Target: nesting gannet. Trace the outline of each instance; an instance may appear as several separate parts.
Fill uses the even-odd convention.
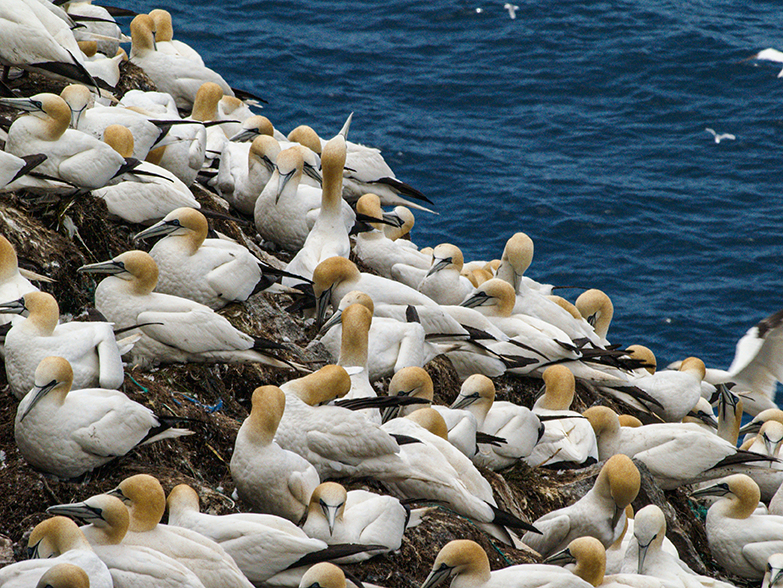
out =
[[[691,357],[683,361],[678,371],[666,370],[631,378],[631,383],[641,389],[660,402],[663,408],[652,404],[651,410],[667,422],[679,422],[694,408],[701,396],[701,384],[705,374],[705,365],[699,358]],[[638,356],[638,351],[633,355]],[[644,359],[649,364],[650,360]]]
[[[495,387],[491,379],[481,374],[474,374],[463,382],[459,394],[451,406],[452,409],[466,409],[477,419],[478,431],[504,439],[505,443],[497,445],[481,444],[477,454],[472,458],[474,462],[481,466],[496,470],[511,466],[521,459],[529,456],[541,438],[543,426],[537,415],[528,409],[506,401],[495,401]]]
[[[80,272],[109,274],[97,287],[95,293],[96,307],[119,329],[138,325],[143,337],[132,348],[131,357],[134,364],[143,365],[183,362],[259,362],[278,367],[289,367],[288,364],[264,354],[262,350],[270,346],[270,342],[256,339],[236,329],[223,317],[208,307],[184,298],[153,292],[158,278],[158,268],[149,254],[139,251],[128,251],[106,262],[81,266]]]
[[[274,439],[280,421],[284,413],[286,402],[285,394],[278,388],[273,386],[263,386],[253,392],[251,412],[238,432],[230,464],[230,471],[240,498],[258,512],[274,514],[296,522],[300,520],[306,511],[312,492],[320,482],[319,475],[311,464],[298,454],[281,448]]]
[[[621,453],[637,459],[644,463],[663,489],[672,489],[684,484],[718,478],[745,464],[762,461],[772,461],[769,457],[741,450],[727,441],[692,424],[674,423],[653,424],[635,428],[620,426],[616,414],[607,407],[595,406],[582,413],[592,424],[598,440],[599,459]]]
[[[307,517],[301,529],[309,536],[323,541],[330,545],[344,543],[384,546],[385,548],[360,553],[339,559],[336,563],[353,563],[366,560],[374,556],[400,549],[403,534],[409,523],[410,510],[401,504],[397,498],[375,494],[364,490],[353,490],[348,493],[342,485],[332,482],[325,482],[317,487],[311,497],[307,512]]]
[[[112,578],[107,567],[94,552],[78,526],[72,520],[62,517],[54,517],[39,523],[33,530],[28,540],[28,555],[31,559],[8,565],[0,569],[0,585],[6,588],[27,588],[35,584],[41,578],[45,577],[47,571],[60,564],[71,564],[77,566],[86,573],[92,588],[113,588]]]
[[[576,412],[570,410],[575,391],[575,380],[570,370],[566,366],[555,365],[547,368],[542,375],[545,385],[545,394],[536,400],[532,411],[539,416],[572,417],[548,420],[543,423],[545,429],[544,434],[525,461],[532,466],[561,464],[563,462],[584,466],[598,461],[598,449],[595,434],[589,421]]]
[[[463,256],[459,248],[451,244],[446,243],[437,245],[433,250],[432,265],[416,288],[439,304],[452,305],[458,305],[475,290],[469,280],[460,274],[463,263]]]
[[[277,158],[281,150],[279,144],[273,137],[266,135],[260,135],[250,144],[229,142],[225,147],[221,155],[216,186],[221,194],[225,198],[239,211],[246,214],[253,214],[255,207],[256,201],[273,175]]]
[[[590,325],[594,328],[597,335],[606,341],[614,310],[610,297],[600,290],[596,289],[591,289],[582,293],[576,300],[575,305],[581,314]]]
[[[744,440],[748,440],[760,431],[761,427],[768,421],[773,420],[783,424],[783,410],[776,408],[771,408],[760,412],[748,423],[740,427],[737,435],[745,435]]]
[[[13,246],[6,237],[0,234],[0,302],[5,301],[17,300],[28,293],[38,291],[38,289],[25,277],[20,273],[17,256]],[[4,324],[10,322],[15,322],[12,317],[8,317],[0,313],[0,324]],[[27,390],[22,390],[21,393],[26,393]]]
[[[201,66],[205,66],[203,60],[196,50],[192,48],[184,42],[173,39],[173,30],[171,14],[167,11],[162,9],[154,9],[148,14],[152,19],[154,24],[155,40],[155,50],[160,51],[161,53],[173,55],[188,59]]]
[[[27,98],[0,98],[0,103],[30,113],[15,120],[9,129],[6,151],[19,156],[40,152],[48,157],[36,170],[41,173],[85,189],[93,189],[105,186],[126,163],[125,159],[108,145],[85,133],[68,128],[71,118],[71,111],[63,99],[53,94],[43,93]]]
[[[567,507],[551,512],[535,521],[534,525],[542,531],[541,535],[526,533],[522,541],[545,557],[563,549],[574,539],[584,536],[596,537],[606,548],[615,542],[622,532],[626,519],[625,509],[636,497],[639,491],[641,478],[637,468],[629,458],[623,455],[615,455],[606,461],[599,474],[592,489],[578,501]]]
[[[552,565],[532,564],[513,565],[499,570],[490,571],[489,559],[480,545],[470,540],[454,540],[445,545],[438,554],[433,564],[431,572],[422,584],[422,588],[433,588],[451,579],[450,586],[454,588],[591,588],[592,585],[576,577],[569,571]]]
[[[766,515],[754,514],[760,499],[760,493],[755,481],[742,474],[735,474],[712,486],[693,492],[692,497],[715,496],[721,497],[707,510],[706,531],[711,553],[718,563],[727,570],[742,577],[760,580],[763,576],[769,556],[783,551],[783,517],[775,515]]]
[[[250,513],[239,513],[217,516],[199,512],[199,496],[190,486],[181,484],[173,488],[167,499],[170,526],[182,527],[201,534],[220,544],[233,559],[251,583],[275,586],[297,586],[303,568],[288,569],[303,558],[315,561],[339,557],[341,553],[360,550],[364,546],[355,546],[351,549],[344,546],[330,547],[325,541],[310,537],[301,529],[290,521],[276,516]]]
[[[185,110],[192,107],[198,90],[204,82],[212,82],[218,84],[226,95],[234,96],[234,92],[221,76],[205,66],[200,66],[189,59],[174,55],[169,55],[155,50],[154,27],[154,20],[148,15],[140,14],[134,18],[131,24],[132,48],[129,60],[140,67],[153,81],[160,91],[169,93],[175,99],[178,108]]]
[[[389,219],[396,219],[397,222],[391,225],[384,225],[383,230],[386,236],[393,241],[399,240],[407,235],[408,239],[402,239],[400,245],[419,250],[415,244],[408,240],[410,237],[410,232],[415,224],[415,218],[412,212],[407,208],[403,206],[396,206],[391,213],[385,213]]]
[[[718,431],[719,423],[715,416],[714,410],[708,400],[702,397],[693,408],[682,420],[683,423],[692,423],[712,432]],[[723,438],[731,442],[731,440],[718,434]],[[623,425],[622,420],[620,425]],[[640,421],[639,426],[642,426]],[[736,445],[736,437],[735,442]]]
[[[82,388],[99,386],[103,388],[119,388],[123,382],[124,374],[120,352],[111,324],[104,322],[74,322],[59,324],[59,307],[54,297],[47,293],[32,291],[17,300],[0,304],[0,313],[29,314],[26,318],[14,323],[5,338],[5,369],[12,393],[18,398],[22,398],[33,387],[36,368],[44,358],[52,355],[62,357],[69,361],[73,368],[75,387]]]
[[[158,266],[159,276],[156,291],[165,294],[183,296],[216,310],[231,302],[243,301],[258,290],[263,277],[260,262],[247,248],[235,242],[224,239],[207,239],[208,223],[203,214],[191,208],[178,208],[169,213],[159,222],[136,235],[134,239],[145,239],[161,235],[165,236],[153,246],[149,253]]]
[[[82,503],[54,506],[47,510],[52,513],[61,512],[65,515],[78,518],[89,524],[81,528],[97,555],[106,565],[110,571],[115,588],[206,588],[197,576],[180,562],[154,549],[127,543],[123,540],[127,535],[130,519],[129,511],[119,498],[105,494],[91,497]],[[51,553],[44,552],[39,548],[39,557],[48,557]]]
[[[718,144],[724,140],[735,140],[736,136],[732,134],[728,133],[718,133],[714,130],[710,128],[705,128],[705,132],[708,132],[713,138],[715,143]]]
[[[61,357],[50,357],[43,359],[35,372],[35,385],[19,404],[15,421],[14,434],[19,449],[26,461],[39,470],[67,479],[73,478],[125,454],[138,445],[189,434],[187,430],[172,428],[172,422],[157,416],[149,409],[131,400],[120,391],[90,388],[71,391],[73,376],[70,364]]]

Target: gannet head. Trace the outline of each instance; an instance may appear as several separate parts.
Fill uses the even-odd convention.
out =
[[[142,532],[154,529],[162,518],[166,507],[166,498],[165,493],[160,483],[155,477],[145,474],[138,474],[125,479],[114,489],[106,494],[118,498],[127,507],[130,516],[129,531]]]
[[[49,568],[40,578],[37,583],[36,588],[90,588],[89,575],[80,567],[76,565],[68,563],[60,563]]]
[[[127,127],[120,125],[110,125],[104,129],[103,141],[111,147],[124,158],[132,157],[134,148],[134,139],[132,133]]]
[[[492,273],[482,268],[471,270],[471,272],[466,276],[474,286],[474,287],[478,287],[484,283],[490,280],[494,277]]]
[[[516,300],[516,294],[512,286],[505,281],[498,278],[494,278],[483,283],[459,305],[470,308],[474,308],[483,314],[490,316],[505,317],[511,316]]]
[[[16,300],[0,304],[0,314],[22,314],[28,311],[27,329],[34,329],[40,336],[48,336],[52,335],[59,319],[59,307],[55,298],[47,293],[35,291],[28,293]]]
[[[291,131],[287,137],[289,141],[298,143],[307,147],[320,156],[322,148],[320,139],[317,133],[310,127],[306,125],[300,125]]]
[[[307,572],[303,575],[298,588],[346,588],[346,582],[344,572],[337,566],[328,562],[321,562],[310,567]]]
[[[174,210],[165,216],[162,220],[137,234],[133,237],[134,241],[160,236],[182,237],[182,241],[189,244],[189,250],[191,255],[195,253],[203,243],[208,233],[208,223],[206,217],[198,210],[188,207],[183,207]]]
[[[223,96],[223,89],[217,84],[213,82],[205,82],[199,88],[195,97],[191,117],[194,120],[204,122],[216,120],[218,116],[218,104]]]
[[[615,506],[611,522],[612,528],[616,527],[625,509],[636,497],[640,489],[641,477],[638,470],[630,458],[622,454],[616,454],[607,460],[595,482],[594,489],[601,495],[612,500]]]
[[[356,203],[356,212],[370,217],[380,219],[384,217],[384,213],[381,206],[380,199],[377,194],[371,193],[366,193],[360,197]],[[382,225],[379,223],[370,223],[373,228],[377,230],[382,230]]]
[[[553,410],[569,410],[572,403],[575,391],[575,381],[573,373],[566,366],[560,365],[553,365],[546,368],[542,375],[545,385],[545,394],[535,402],[535,407]]]
[[[770,555],[767,562],[763,586],[771,588],[783,586],[783,554],[777,552],[776,554]]]
[[[0,98],[0,104],[28,112],[30,116],[36,117],[44,122],[41,131],[42,135],[40,138],[44,140],[55,141],[59,139],[67,129],[71,120],[71,111],[67,103],[59,96],[49,93],[40,93],[28,98]]]
[[[682,372],[689,373],[701,381],[703,380],[706,374],[706,370],[704,362],[698,358],[694,357],[688,357],[680,364],[679,371]]]
[[[316,301],[316,319],[318,327],[322,325],[328,305],[335,302],[332,298],[332,293],[335,287],[345,282],[353,283],[359,280],[361,274],[355,264],[346,258],[336,256],[327,259],[318,264],[313,273],[313,288]]]
[[[643,426],[643,423],[637,418],[631,415],[625,414],[621,415],[618,415],[618,421],[621,427],[630,427],[635,428]]]
[[[47,396],[53,397],[61,405],[71,388],[73,381],[73,371],[69,362],[62,357],[50,356],[42,360],[38,365],[35,372],[35,383],[33,389],[27,394],[32,395],[32,399],[20,417],[18,422],[22,422],[25,418],[41,400]]]
[[[632,345],[625,348],[631,358],[643,361],[644,363],[643,367],[651,374],[656,373],[657,361],[653,352],[648,348],[642,345]]]
[[[345,165],[347,149],[345,139],[342,135],[337,135],[326,143],[321,154],[321,162],[323,182],[323,191],[322,202],[328,205],[335,206],[339,205],[342,193],[342,184],[343,172]]]
[[[154,290],[158,277],[158,268],[153,258],[144,251],[133,250],[121,254],[108,261],[85,265],[76,270],[81,273],[101,273],[124,280],[130,281],[133,294],[144,295],[149,294]]]
[[[369,334],[372,322],[372,313],[366,306],[357,303],[346,307],[341,314],[342,327],[341,346],[339,364],[343,366],[355,366],[366,367],[368,350]]]
[[[371,297],[367,294],[358,290],[354,290],[346,294],[341,300],[337,310],[321,328],[320,331],[324,333],[328,331],[333,326],[342,320],[342,312],[349,306],[353,304],[360,304],[366,307],[372,313],[374,313],[374,304]]]
[[[248,420],[250,431],[260,445],[267,445],[272,442],[285,408],[285,393],[276,386],[263,386],[255,389],[252,396],[252,407]]]
[[[224,96],[220,101],[219,108],[221,112],[225,115],[229,116],[230,115],[239,109],[243,108],[245,104],[242,100],[233,96]]]
[[[293,180],[292,186],[297,187],[301,179],[303,168],[303,157],[301,147],[294,146],[287,149],[283,150],[278,154],[275,166],[278,174],[278,178],[277,191],[275,195],[275,204],[277,204],[286,186]]]
[[[315,488],[311,496],[308,511],[308,517],[313,516],[323,516],[327,521],[330,536],[333,535],[335,526],[338,521],[342,522],[347,495],[345,488],[338,483],[330,482],[324,482]]]
[[[769,420],[763,424],[757,436],[757,441],[760,437],[764,447],[764,451],[768,456],[777,457],[782,443],[783,443],[783,424],[773,420]]]
[[[127,533],[130,517],[128,510],[118,498],[106,494],[102,494],[91,497],[80,503],[65,504],[52,506],[47,509],[47,513],[72,517],[93,525],[96,530],[100,533],[101,537],[98,542],[102,544],[119,544]]]
[[[551,295],[547,297],[556,304],[568,312],[573,317],[578,320],[583,320],[583,318],[579,312],[573,304],[567,300],[559,296]]]
[[[644,561],[651,546],[654,550],[661,549],[666,532],[666,522],[664,514],[657,505],[651,504],[638,511],[634,520],[634,535],[638,544],[638,562],[637,573],[641,575],[644,574]]]
[[[543,563],[564,566],[571,564],[576,564],[572,571],[577,576],[594,586],[600,586],[603,582],[606,565],[606,555],[604,545],[596,538],[586,536],[572,540],[566,548],[546,559]]]
[[[327,365],[313,373],[295,380],[296,385],[291,387],[297,395],[304,403],[314,406],[327,403],[337,398],[344,397],[351,389],[351,380],[349,375],[343,367],[336,365]]]
[[[153,29],[155,32],[155,42],[170,42],[173,38],[173,30],[171,14],[167,11],[162,9],[153,9],[149,14],[153,23]]]
[[[774,420],[783,423],[783,410],[776,408],[770,408],[772,409],[767,409],[761,412],[752,419],[753,420],[739,429],[739,434],[757,433],[765,422],[769,420]]]
[[[495,397],[495,386],[491,379],[481,374],[474,374],[466,379],[461,386],[459,394],[450,407],[453,409],[461,409],[475,406],[474,410],[482,415],[481,422],[491,408]]]
[[[384,231],[387,237],[393,241],[410,233],[415,224],[415,218],[413,213],[405,206],[396,206],[390,214],[385,214],[384,216],[388,221],[390,217],[396,217],[398,220],[398,227],[388,226],[384,226]]]
[[[0,283],[15,277],[18,273],[18,259],[14,248],[8,239],[1,235],[0,236]]]
[[[582,413],[583,417],[587,418],[591,425],[598,439],[603,435],[614,435],[619,431],[620,427],[619,421],[616,413],[610,408],[602,406],[593,406]]]
[[[267,117],[260,115],[253,115],[242,122],[241,126],[242,130],[230,138],[230,141],[237,142],[242,142],[251,141],[260,136],[266,136],[273,137],[274,133],[274,128],[271,122]]]
[[[80,549],[93,550],[82,532],[75,522],[69,518],[62,516],[55,516],[40,523],[35,527],[28,538],[27,551],[27,559],[47,559],[51,557],[56,557],[72,549]]]
[[[172,489],[167,498],[166,501],[169,512],[199,512],[199,497],[197,492],[190,486],[186,484],[179,484]]]
[[[597,335],[601,337],[606,338],[613,315],[613,305],[609,296],[600,290],[596,289],[591,289],[582,293],[577,299],[575,305],[584,319],[593,327]]]
[[[70,84],[63,89],[60,94],[61,98],[66,102],[71,111],[70,118],[70,127],[77,130],[80,118],[84,111],[92,107],[94,103],[94,97],[86,85],[79,84]]]
[[[532,262],[534,251],[534,245],[532,239],[522,232],[518,232],[508,239],[501,258],[499,267],[496,267],[497,277],[509,283],[515,290],[519,287],[519,283],[521,278]]]
[[[388,396],[406,396],[422,398],[432,401],[433,399],[434,388],[432,379],[425,369],[417,366],[410,366],[401,369],[394,374],[389,384]]]
[[[433,564],[432,570],[420,588],[432,588],[441,584],[445,581],[458,575],[466,577],[466,585],[481,585],[489,581],[491,577],[488,557],[480,545],[470,540],[454,540],[445,545],[440,551]]]
[[[712,406],[706,398],[699,398],[696,404],[687,415],[683,418],[683,422],[701,422],[714,429],[718,429],[719,423],[715,417]]]
[[[724,501],[728,502],[723,511],[724,516],[737,519],[746,519],[755,511],[760,499],[760,491],[756,481],[744,474],[735,474],[724,478],[720,483],[696,491],[691,494],[692,497],[717,496],[722,498],[709,508],[714,508]]]
[[[432,266],[425,276],[429,276],[439,271],[446,269],[453,269],[460,273],[464,263],[463,255],[460,249],[454,245],[448,243],[444,243],[436,246],[433,251]]]
[[[130,25],[132,44],[131,55],[143,56],[151,52],[156,50],[155,31],[156,27],[152,17],[146,14],[139,14],[132,20]]]
[[[433,434],[445,440],[448,440],[448,428],[442,415],[434,409],[430,407],[425,407],[413,411],[405,417],[419,425]]]
[[[248,154],[248,168],[252,169],[257,163],[262,165],[270,174],[274,174],[277,158],[281,151],[278,141],[271,136],[267,135],[259,135],[253,139]]]

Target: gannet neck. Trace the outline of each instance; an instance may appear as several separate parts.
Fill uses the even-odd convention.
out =
[[[404,417],[418,424],[425,429],[443,439],[448,441],[448,428],[442,415],[434,409],[430,408],[420,408],[412,412]]]
[[[544,396],[538,399],[534,405],[538,408],[553,410],[568,410],[572,404],[575,391],[575,381],[573,373],[566,367],[561,365],[554,365],[547,368],[542,375],[546,387]]]
[[[341,211],[343,171],[346,158],[346,143],[344,138],[339,135],[332,139],[324,146],[322,154],[322,174],[323,178],[321,211],[338,217]]]
[[[186,484],[179,484],[172,489],[166,500],[167,506],[170,514],[172,513],[199,512],[200,508],[199,497],[196,491],[190,486]]]
[[[77,525],[72,519],[62,516],[55,516],[40,523],[34,528],[28,539],[28,554],[33,554],[38,558],[56,557],[68,551],[78,549],[92,551],[91,545]]]
[[[4,236],[0,235],[0,284],[15,277],[18,275],[18,259],[14,247]]]
[[[132,157],[134,148],[134,141],[132,133],[128,128],[121,125],[110,125],[104,129],[103,141],[114,149],[118,153],[125,158]]]
[[[38,109],[30,112],[24,119],[29,122],[29,131],[35,135],[38,139],[48,141],[58,141],[69,127],[71,119],[71,110],[67,103],[59,96],[49,93],[41,93],[31,97],[29,100],[38,105]]]
[[[355,264],[346,258],[335,256],[327,259],[318,264],[313,273],[313,287],[316,300],[320,298],[323,293],[345,282],[353,283],[359,280],[361,275]]]
[[[389,396],[400,395],[404,395],[414,397],[425,398],[432,402],[433,399],[434,389],[432,380],[429,374],[423,368],[416,366],[410,366],[401,369],[395,373],[390,382],[388,392]]]
[[[634,359],[642,360],[645,363],[644,368],[651,374],[655,374],[657,367],[657,361],[653,352],[648,348],[642,345],[631,345],[626,348],[626,350],[630,356]]]
[[[620,423],[617,415],[611,408],[600,406],[595,406],[588,409],[582,413],[583,417],[587,418],[593,428],[597,438],[607,438],[616,436],[620,430]]]
[[[452,269],[461,272],[464,262],[463,254],[457,246],[447,243],[443,243],[436,246],[433,252],[433,258],[432,262],[433,268],[437,265],[441,265],[439,269]]]
[[[54,332],[59,320],[59,307],[56,300],[52,295],[42,292],[29,292],[23,296],[25,309],[30,313],[25,323],[25,330],[34,330],[40,336],[51,336]]]
[[[360,304],[353,304],[344,309],[341,316],[342,320],[341,350],[338,364],[344,367],[355,366],[366,368],[367,364],[369,333],[372,321],[372,311]]]
[[[481,546],[470,540],[453,540],[441,549],[432,566],[432,571],[423,586],[435,584],[429,579],[439,573],[451,576],[459,575],[463,581],[464,586],[479,586],[485,584],[491,579],[491,575],[488,557]]]
[[[711,508],[719,510],[723,516],[735,519],[746,519],[751,516],[757,507],[760,499],[760,489],[754,480],[745,474],[734,474],[726,478],[720,483],[710,488],[704,489],[704,493],[710,495],[723,495],[722,499],[718,500]],[[707,492],[711,489],[718,489],[720,492]]]
[[[218,116],[218,104],[223,95],[223,90],[218,84],[211,82],[205,82],[199,88],[196,94],[191,115],[192,120],[204,122],[216,120]]]
[[[248,426],[248,438],[258,445],[267,446],[272,442],[285,409],[285,395],[281,389],[275,386],[262,386],[253,391],[251,412],[247,420]]]
[[[202,213],[195,209],[187,207],[183,207],[171,212],[163,220],[170,222],[176,220],[183,229],[186,229],[181,233],[176,233],[171,236],[181,239],[185,244],[189,254],[194,255],[203,244],[207,237],[209,228],[208,222],[206,218]]]
[[[568,312],[574,318],[578,320],[583,320],[582,316],[573,304],[567,300],[559,296],[551,295],[547,297],[556,304]]]
[[[336,365],[328,365],[313,373],[296,380],[296,385],[292,387],[298,398],[307,404],[314,406],[344,396],[350,391],[351,385],[350,377],[343,367]]]
[[[145,474],[138,474],[125,479],[119,485],[111,494],[118,497],[127,506],[130,516],[128,531],[143,532],[153,530],[162,519],[166,506],[166,498],[165,493],[159,481],[152,476]]]
[[[320,139],[316,132],[310,127],[306,125],[300,125],[291,131],[287,137],[289,141],[298,143],[306,147],[307,147],[320,156],[322,151],[322,148]]]
[[[608,295],[601,291],[596,289],[591,289],[582,293],[577,299],[575,305],[584,319],[588,321],[593,327],[597,335],[601,337],[606,338],[613,315],[613,305]]]
[[[153,9],[149,14],[154,24],[155,38],[155,42],[170,42],[173,38],[173,30],[171,14],[167,11],[162,9]]]
[[[576,565],[572,572],[577,576],[594,586],[599,586],[603,583],[606,565],[606,555],[604,546],[599,540],[593,537],[581,537],[572,541],[567,548],[576,561]]]
[[[130,25],[132,44],[131,54],[141,57],[147,55],[155,50],[155,38],[154,34],[155,26],[153,19],[148,15],[144,14],[139,14],[132,20]]]
[[[682,361],[679,371],[692,374],[701,381],[703,380],[706,374],[706,370],[704,362],[698,358],[694,357],[689,357]]]
[[[383,211],[381,206],[380,199],[375,193],[366,193],[360,197],[356,204],[356,212],[375,218],[381,219],[383,216]],[[379,223],[369,223],[372,227],[379,231],[383,229],[382,225]]]
[[[322,562],[312,566],[305,573],[300,581],[299,588],[346,588],[346,582],[344,572],[337,566],[328,562]]]
[[[333,482],[324,482],[315,488],[312,492],[308,506],[308,512],[307,517],[324,517],[327,521],[330,534],[332,534],[337,523],[342,522],[347,498],[347,491],[341,484]]]
[[[594,489],[597,493],[605,498],[609,498],[615,502],[617,512],[622,510],[634,500],[639,492],[641,479],[639,472],[630,458],[622,454],[616,454],[607,460],[595,482]]]
[[[107,494],[92,496],[82,503],[94,515],[90,520],[95,533],[95,543],[102,545],[119,545],[129,530],[130,518],[129,511],[120,499]]]
[[[520,232],[513,235],[507,242],[502,255],[500,264],[496,272],[497,278],[504,280],[512,286],[515,291],[519,289],[522,277],[532,262],[534,251],[534,245],[532,240],[524,233]]]
[[[90,583],[89,576],[82,568],[76,565],[68,563],[59,563],[47,569],[38,580],[35,588],[90,588]]]

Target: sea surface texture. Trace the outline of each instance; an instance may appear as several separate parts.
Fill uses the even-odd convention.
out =
[[[203,2],[135,0],[121,5],[140,11],[164,6],[173,14],[175,37],[192,45],[231,84],[269,100],[263,112],[285,134],[298,124],[309,124],[326,138],[338,132],[349,112],[355,113],[349,139],[380,148],[398,177],[431,197],[440,216],[417,213],[413,239],[421,246],[449,242],[459,245],[467,260],[499,258],[507,237],[520,230],[532,237],[537,249],[528,276],[577,289],[559,291],[572,301],[584,288],[597,287],[610,294],[616,309],[609,340],[622,344],[643,343],[655,351],[660,366],[691,354],[703,358],[710,367],[728,368],[736,342],[752,324],[783,307],[781,280],[781,155],[783,79],[777,78],[781,65],[745,59],[768,46],[783,49],[780,3],[732,0],[680,1],[547,2],[518,0],[514,20],[502,2],[338,1],[315,0]],[[705,128],[737,136],[717,144]]]

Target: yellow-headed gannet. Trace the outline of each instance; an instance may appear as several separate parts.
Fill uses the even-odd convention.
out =
[[[52,567],[43,574],[36,585],[37,588],[90,588],[91,585],[89,577],[83,569],[76,565],[66,563],[62,563]]]
[[[223,197],[239,211],[245,214],[253,214],[256,201],[273,175],[277,158],[280,152],[280,145],[273,137],[266,135],[259,135],[250,144],[229,142],[225,147],[221,155],[216,186]]]
[[[416,288],[440,304],[449,305],[458,305],[475,290],[469,280],[460,274],[463,263],[463,255],[459,248],[451,244],[445,243],[437,245],[433,251],[432,265]]]
[[[545,557],[564,549],[574,539],[584,536],[596,537],[605,547],[612,545],[620,535],[624,527],[626,518],[625,509],[636,497],[639,491],[641,478],[637,468],[629,458],[623,455],[615,455],[606,461],[599,474],[592,489],[578,501],[567,507],[551,512],[536,520],[534,524],[543,534],[526,533],[522,541]]]
[[[17,300],[28,293],[38,291],[38,289],[25,277],[20,273],[17,256],[13,246],[6,237],[0,234],[0,303],[7,301]],[[14,317],[10,317],[0,314],[0,324],[4,324],[10,322],[15,322]],[[24,393],[28,390],[21,390]]]
[[[415,218],[412,212],[404,206],[396,206],[391,213],[387,213],[387,216],[393,217],[399,221],[392,225],[384,225],[383,230],[387,237],[394,241],[401,240],[401,245],[416,249],[418,249],[415,244],[408,240],[400,237],[410,237],[410,232],[415,224]]]
[[[595,329],[595,333],[605,341],[614,311],[610,297],[600,290],[596,289],[591,289],[582,293],[576,300],[575,305],[585,320]]]
[[[704,364],[699,358],[691,357],[683,361],[678,371],[668,370],[660,371],[631,378],[631,383],[646,392],[661,403],[663,408],[652,404],[651,410],[667,422],[679,422],[694,408],[701,396],[701,385],[705,372]],[[632,357],[639,357],[642,352],[637,348]],[[651,360],[645,356],[644,361],[649,365]],[[651,364],[655,366],[655,360],[653,355]]]
[[[154,9],[148,14],[153,19],[155,35],[155,49],[161,53],[178,56],[188,59],[201,66],[205,65],[199,53],[184,42],[173,39],[173,30],[171,14],[167,11],[162,9]]]
[[[302,577],[298,588],[346,588],[346,580],[345,575],[341,568],[328,562],[324,562],[312,565]]]

